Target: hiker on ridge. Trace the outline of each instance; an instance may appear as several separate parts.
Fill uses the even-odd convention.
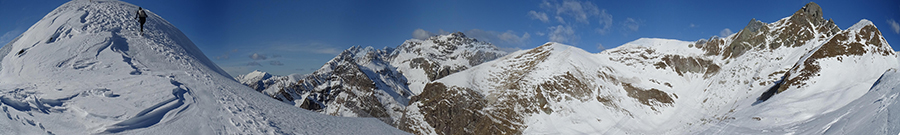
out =
[[[139,18],[140,27],[141,35],[143,34],[143,26],[146,21],[146,18],[147,16],[145,12],[140,6],[137,12],[136,10],[136,15],[135,19]]]

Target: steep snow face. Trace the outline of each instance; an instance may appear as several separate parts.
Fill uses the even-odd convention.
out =
[[[597,54],[591,54],[577,48],[556,43],[549,43],[533,49],[515,52],[503,57],[425,84],[422,93],[412,97],[405,116],[398,126],[403,130],[423,134],[676,134],[768,133],[821,133],[836,125],[865,122],[840,115],[847,115],[866,120],[875,120],[865,124],[883,127],[895,125],[889,121],[875,119],[883,117],[894,119],[884,107],[891,105],[895,93],[887,90],[898,84],[889,84],[880,92],[873,92],[872,86],[880,84],[876,80],[888,69],[898,67],[896,56],[874,27],[865,20],[847,30],[841,30],[829,20],[825,20],[818,5],[811,3],[790,16],[773,23],[764,23],[753,19],[741,32],[722,38],[716,37],[695,42],[661,39],[643,38]],[[827,133],[840,134],[848,131],[896,134],[897,130],[893,127],[879,129],[858,126],[833,130]],[[806,67],[816,67],[819,71],[805,72]],[[852,107],[847,105],[865,105],[860,107]],[[779,88],[787,88],[778,94]]]
[[[227,77],[226,73],[208,60],[186,36],[168,22],[147,9],[148,16],[143,35],[139,34],[139,24],[133,19],[137,6],[118,1],[89,0],[76,0],[64,4],[51,12],[14,41],[3,47],[0,75],[0,106],[2,113],[0,119],[0,131],[11,134],[89,134],[108,133],[131,134],[353,134],[396,134],[402,132],[374,119],[342,118],[323,115],[293,107],[271,99],[250,89]]]

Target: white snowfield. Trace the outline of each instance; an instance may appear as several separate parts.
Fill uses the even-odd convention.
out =
[[[803,29],[815,34],[812,39],[801,46],[758,49],[752,48],[741,56],[733,58],[717,55],[704,55],[704,50],[693,47],[695,42],[691,42],[663,39],[643,38],[600,53],[592,54],[576,47],[551,42],[534,49],[518,51],[493,61],[485,63],[435,81],[449,86],[472,89],[485,96],[488,103],[500,103],[522,97],[533,99],[548,97],[546,105],[532,106],[521,104],[524,108],[515,110],[520,113],[531,107],[547,109],[551,112],[523,113],[523,134],[888,134],[892,135],[900,133],[900,114],[897,97],[900,93],[900,67],[897,56],[880,34],[870,31],[860,31],[863,27],[875,25],[864,19],[855,25],[832,36],[826,36],[827,32],[814,29]],[[849,35],[846,41],[838,40],[837,44],[863,43],[863,55],[841,55],[806,61],[835,36]],[[800,85],[792,86],[764,101],[756,99],[778,83],[786,72],[794,75],[785,78],[794,78],[804,70],[804,63],[818,65],[820,69]],[[666,62],[666,56],[679,56],[683,58],[697,58],[692,62],[701,63],[705,59],[718,66],[711,75],[713,68],[701,68],[699,72],[678,72],[671,62],[661,68],[657,62]],[[548,90],[561,76],[575,78],[586,85],[586,93],[572,92],[568,93]],[[672,99],[670,104],[658,99],[650,99],[648,104],[644,104],[627,89],[636,88],[642,91],[659,90]],[[417,113],[423,103],[415,102],[408,107],[413,122],[427,123],[424,119],[427,115]],[[779,32],[789,25],[788,18],[764,26],[772,32]],[[427,134],[436,134],[434,128],[425,125],[414,127]],[[508,106],[489,105],[478,112],[488,112]],[[733,41],[737,33],[721,40],[727,45]],[[518,95],[508,99],[503,99],[512,91]],[[767,37],[764,43],[773,43],[775,37]]]
[[[271,98],[238,83],[208,59],[183,33],[149,9],[145,9],[148,15],[143,34],[139,34],[139,25],[134,16],[138,6],[119,1],[93,0],[73,0],[55,9],[17,38],[0,49],[0,103],[0,134],[216,134],[408,134],[372,118],[350,118],[329,116],[294,107]]]
[[[716,37],[695,42],[653,38],[642,38],[599,53],[590,53],[579,48],[559,43],[550,42],[536,48],[518,51],[484,63],[452,58],[470,56],[471,52],[491,50],[489,45],[463,44],[467,49],[449,49],[454,51],[445,51],[439,41],[446,41],[454,35],[439,35],[427,40],[408,40],[390,55],[390,64],[403,73],[405,79],[398,79],[392,84],[401,84],[405,80],[409,91],[413,94],[404,110],[393,111],[391,116],[403,116],[392,125],[419,134],[679,134],[900,134],[900,114],[897,97],[900,93],[900,59],[872,22],[864,19],[844,30],[821,17],[821,9],[815,3],[810,3],[793,15],[771,23],[752,20],[745,29],[727,37]],[[273,77],[263,72],[254,72],[237,78],[246,84],[271,85],[262,91],[270,95],[290,84],[283,82],[297,82],[297,77]],[[427,67],[461,67],[465,70],[442,77],[433,77],[420,63],[429,63]],[[384,69],[383,65],[375,65],[358,62],[357,66],[372,69]],[[365,57],[353,57],[357,61],[371,60]],[[369,77],[386,77],[382,75],[365,74]],[[332,70],[327,63],[321,70]],[[343,84],[337,80],[329,84]],[[771,97],[764,93],[777,93]]]

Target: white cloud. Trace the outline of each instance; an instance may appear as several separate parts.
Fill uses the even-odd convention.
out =
[[[893,31],[894,32],[898,34],[900,34],[900,23],[899,23],[892,19],[888,19],[887,21],[891,27]]]
[[[721,31],[720,30],[719,36],[722,37],[727,37],[733,34],[733,33],[730,29],[726,28],[724,29]]]
[[[520,36],[513,31],[509,30],[505,32],[487,31],[479,29],[473,29],[465,32],[467,36],[480,40],[483,40],[491,43],[501,47],[516,47],[521,46],[527,44],[530,38],[530,34],[526,32]]]
[[[428,38],[436,34],[429,32],[422,29],[417,29],[413,31],[412,36],[415,39],[421,39],[423,40]]]
[[[592,3],[588,1],[583,1],[585,2],[571,0],[567,0],[560,3],[551,3],[548,1],[544,1],[541,5],[541,7],[546,9],[555,10],[557,16],[566,16],[574,18],[578,22],[589,24],[589,18],[600,14],[600,10],[597,6]]]
[[[695,24],[691,23],[690,23],[689,27],[691,28],[695,28],[697,26]]]
[[[570,43],[574,42],[578,37],[575,35],[575,31],[570,27],[562,25],[557,25],[559,26],[553,26],[549,27],[550,31],[549,35],[549,39],[551,42]]]
[[[564,20],[565,19],[559,16],[554,17],[556,18],[557,22],[564,24],[567,22]]]
[[[626,18],[622,25],[623,25],[626,30],[634,31],[638,31],[641,24],[641,22],[632,18]]]
[[[541,20],[545,23],[550,23],[546,32],[535,32],[534,34],[541,36],[547,35],[551,42],[557,42],[573,44],[578,40],[578,34],[575,34],[574,29],[584,29],[593,30],[602,35],[608,34],[614,25],[613,16],[608,13],[606,9],[602,9],[590,1],[572,0],[564,0],[560,1],[552,0],[545,0],[538,5],[544,12],[534,11],[529,11],[529,14],[548,13],[548,21]],[[594,25],[590,22],[593,22],[598,25]]]
[[[549,19],[546,13],[542,12],[532,11],[534,10],[530,11],[529,10],[528,14],[532,19],[536,19],[540,20],[545,23],[548,23],[549,21]]]
[[[452,32],[444,31],[443,29],[439,29],[437,33],[435,34],[440,35],[444,35],[449,34]]]
[[[609,30],[612,25],[613,22],[612,15],[608,14],[604,8],[600,13],[599,16],[599,22],[600,28],[596,29],[598,30],[596,31],[602,35],[605,35]]]
[[[256,53],[252,53],[254,54],[249,55],[250,58],[254,60],[264,60],[268,58],[264,55],[263,55]]]
[[[341,52],[341,50],[334,48],[327,47],[323,48],[314,48],[311,50],[309,51],[312,52],[322,54],[337,54]]]

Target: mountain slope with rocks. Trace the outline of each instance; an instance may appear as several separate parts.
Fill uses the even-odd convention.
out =
[[[482,47],[464,45],[470,40],[453,40],[463,34],[442,35],[423,40],[409,40],[396,49],[385,48],[379,51],[361,51],[373,57],[342,65],[367,65],[362,63],[376,63],[389,66],[359,66],[364,71],[347,72],[357,77],[329,77],[334,78],[367,78],[389,82],[407,82],[389,86],[395,89],[379,88],[374,93],[409,92],[389,99],[387,94],[373,94],[382,104],[368,105],[374,107],[381,105],[391,114],[389,120],[382,116],[383,120],[402,130],[417,134],[878,134],[897,134],[900,130],[895,121],[900,118],[895,109],[900,82],[896,73],[900,66],[896,54],[874,24],[864,19],[843,31],[830,19],[825,19],[822,8],[810,2],[789,16],[770,23],[752,19],[740,32],[724,37],[713,37],[696,41],[684,41],[654,38],[642,38],[599,53],[590,53],[579,48],[559,43],[549,42],[532,49],[516,51],[507,55],[470,53],[475,55],[456,55],[459,51]],[[355,87],[375,81],[354,84],[354,79],[318,81],[305,86],[326,89],[334,87]],[[474,61],[453,61],[455,58],[480,58]],[[319,70],[334,72],[330,63]],[[347,105],[343,104],[318,105],[328,107]],[[384,101],[397,101],[387,106]],[[403,76],[385,77],[399,73]],[[345,52],[358,52],[352,48]],[[379,69],[365,73],[366,69]],[[374,100],[368,97],[355,99]],[[347,57],[343,54],[335,59]]]
[[[718,37],[692,42],[663,39],[642,38],[616,48],[593,54],[572,46],[551,42],[533,49],[519,51],[428,83],[421,94],[412,97],[404,118],[398,127],[404,130],[420,134],[689,134],[768,134],[821,133],[836,134],[857,133],[896,134],[900,130],[889,121],[898,118],[887,110],[896,95],[891,95],[900,83],[879,80],[895,80],[893,74],[898,67],[897,56],[870,21],[864,20],[845,30],[840,30],[832,21],[822,18],[822,10],[816,3],[809,3],[792,15],[772,23],[764,23],[754,19],[741,31],[727,37]],[[872,126],[846,126],[850,123],[858,123]],[[839,131],[827,129],[840,123]],[[870,121],[861,121],[850,117],[856,117]]]
[[[393,124],[401,118],[411,96],[421,93],[421,87],[426,83],[466,69],[484,62],[498,58],[506,54],[491,44],[467,37],[462,32],[433,36],[425,40],[415,39],[407,40],[396,48],[375,49],[371,47],[352,47],[344,51],[327,63],[321,68],[303,77],[293,76],[272,76],[262,72],[255,72],[235,77],[244,84],[250,86],[274,98],[298,107],[323,113],[329,115],[351,117],[373,117],[378,118],[387,123]]]
[[[238,83],[213,63],[177,28],[148,9],[144,9],[148,16],[143,33],[139,32],[139,24],[133,18],[138,6],[116,0],[74,0],[60,6],[48,14],[13,41],[0,48],[0,128],[1,134],[405,134],[373,118],[352,118],[328,116],[291,106],[265,96]]]

